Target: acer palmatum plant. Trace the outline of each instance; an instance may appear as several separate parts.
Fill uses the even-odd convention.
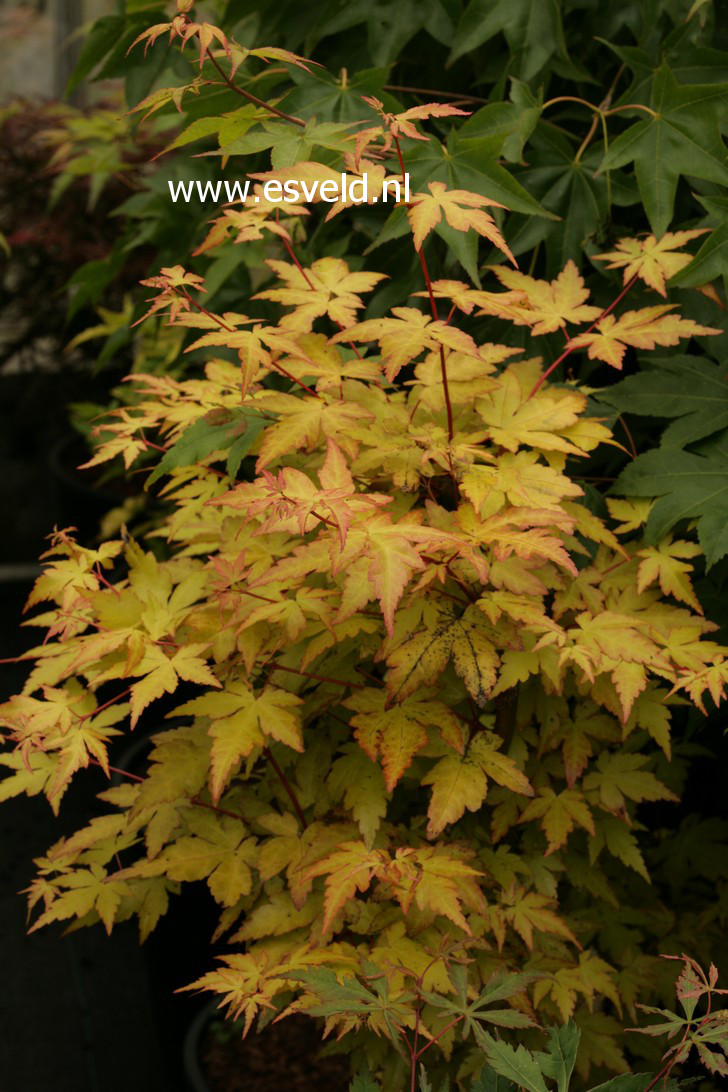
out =
[[[0,709],[8,740],[0,797],[44,793],[56,811],[72,775],[92,763],[109,773],[108,744],[183,682],[198,692],[172,711],[184,723],[155,736],[148,771],[100,794],[109,811],[50,849],[28,894],[36,928],[58,921],[112,925],[136,915],[145,938],[183,883],[206,881],[234,951],[189,988],[213,992],[245,1028],[297,1010],[323,1015],[354,1061],[392,1090],[412,1088],[424,1050],[432,1078],[467,1083],[482,1067],[478,1021],[518,1033],[519,1051],[539,1044],[538,1021],[576,1017],[584,1033],[578,1067],[626,1071],[616,1015],[656,989],[653,956],[644,953],[635,983],[630,949],[613,962],[599,925],[625,912],[610,883],[634,875],[633,905],[650,896],[636,808],[644,802],[677,800],[668,766],[671,704],[721,697],[728,667],[690,584],[693,543],[667,538],[650,547],[637,536],[650,502],[610,500],[614,530],[586,504],[578,466],[599,444],[614,443],[606,423],[586,414],[587,394],[573,382],[545,383],[560,361],[579,349],[618,368],[627,345],[645,349],[716,331],[682,318],[667,303],[624,312],[620,301],[639,276],[654,287],[682,259],[683,236],[629,240],[605,257],[626,267],[626,288],[606,310],[594,307],[573,261],[550,283],[500,264],[491,291],[430,275],[423,247],[437,225],[484,238],[511,259],[486,197],[435,182],[411,196],[406,212],[422,274],[422,288],[382,317],[359,320],[364,298],[384,277],[325,254],[305,267],[296,254],[296,233],[312,213],[300,203],[282,212],[259,187],[250,203],[221,210],[200,250],[268,236],[282,248],[267,264],[280,285],[220,314],[205,305],[205,278],[178,265],[147,280],[150,309],[206,356],[203,375],[134,374],[135,397],[103,424],[93,465],[121,455],[127,468],[157,452],[149,484],[162,480],[168,513],[144,546],[125,533],[91,550],[59,530],[28,605],[50,604],[32,621],[47,630],[25,689]],[[370,201],[406,171],[406,140],[420,138],[416,123],[455,109],[438,104],[393,115],[371,100],[380,121],[352,139],[337,167],[368,176]],[[194,41],[230,87],[247,52],[209,25],[192,22],[184,1],[175,19],[146,33]],[[326,179],[334,169],[306,161],[263,174],[260,180]],[[504,341],[482,343],[471,331],[479,314],[502,320]],[[540,338],[562,329],[565,351],[547,370],[539,357]],[[508,325],[530,329],[532,356],[508,344]],[[504,1006],[473,1015],[496,981]],[[257,100],[253,105],[298,128],[302,120]],[[260,317],[256,297],[281,308],[276,322]]]

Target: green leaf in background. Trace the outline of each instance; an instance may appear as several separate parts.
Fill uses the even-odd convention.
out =
[[[490,1066],[486,1066],[478,1078],[474,1079],[470,1092],[517,1092],[517,1086],[511,1081],[495,1072]]]
[[[70,95],[94,70],[117,43],[125,28],[125,20],[123,16],[117,15],[106,15],[95,21],[89,34],[84,42],[75,68],[67,83],[65,94]]]
[[[700,286],[721,277],[728,291],[728,197],[709,197],[695,195],[708,212],[711,222],[707,225],[715,228],[706,238],[690,263],[670,280],[670,285],[683,288]],[[712,221],[717,221],[716,227]]]
[[[316,69],[309,73],[298,69],[293,69],[289,72],[295,87],[286,97],[283,105],[286,111],[306,117],[315,117],[318,122],[331,122],[344,123],[366,120],[376,125],[376,116],[371,108],[361,100],[363,95],[375,96],[382,100],[389,111],[400,109],[398,101],[382,89],[388,77],[388,68],[372,68],[359,71],[352,75],[343,70],[336,76],[328,72]]]
[[[624,469],[611,491],[619,496],[658,497],[650,512],[646,528],[650,542],[658,541],[681,520],[697,520],[698,538],[709,568],[728,553],[728,432],[724,432],[702,444],[698,453],[660,447],[638,456]]]
[[[616,1077],[591,1089],[590,1092],[644,1092],[653,1078],[649,1073],[623,1075]],[[661,1080],[657,1086],[661,1092],[675,1092],[682,1087],[686,1087],[690,1082],[682,1082],[669,1078],[666,1082]]]
[[[500,202],[510,210],[557,219],[543,208],[498,161],[504,138],[500,133],[481,137],[467,137],[453,131],[445,148],[435,137],[406,152],[405,165],[411,176],[411,190],[424,188],[429,181],[443,181],[450,187],[470,190]]]
[[[721,367],[702,357],[683,355],[650,359],[648,368],[605,390],[600,397],[621,411],[641,415],[676,419],[661,436],[662,447],[684,447],[728,427],[728,366]]]
[[[353,1079],[349,1086],[348,1092],[382,1092],[380,1084],[373,1078],[368,1067],[359,1071]]]
[[[227,410],[214,411],[190,425],[171,448],[165,454],[150,476],[147,484],[152,484],[171,469],[191,465],[217,451],[228,451],[226,469],[229,476],[234,479],[242,461],[266,423],[266,419],[250,409],[242,407],[233,411]]]
[[[513,1081],[528,1092],[548,1092],[538,1063],[532,1054],[521,1045],[514,1047],[500,1040],[496,1040],[486,1032],[482,1032],[479,1040],[487,1055],[489,1063],[495,1072]]]
[[[616,168],[633,162],[641,197],[653,231],[659,237],[666,231],[673,217],[676,190],[680,175],[687,175],[723,185],[728,184],[728,166],[726,162],[726,149],[721,136],[720,117],[725,108],[728,83],[699,84],[688,86],[678,84],[668,66],[663,63],[654,73],[651,86],[650,105],[653,115],[638,110],[641,118],[612,142],[602,161],[601,171]]]
[[[639,1074],[621,1075],[595,1087],[589,1092],[644,1092],[652,1078],[650,1074]]]
[[[558,1092],[568,1092],[572,1073],[575,1065],[581,1032],[575,1022],[571,1020],[566,1024],[561,1026],[548,1028],[548,1042],[546,1051],[535,1055],[544,1075],[556,1081]]]
[[[521,79],[528,80],[536,76],[555,55],[562,61],[568,63],[568,59],[561,18],[561,6],[557,0],[473,0],[465,9],[458,25],[449,61],[449,65],[463,55],[488,42],[499,33],[503,33],[509,46],[512,69],[516,71]]]
[[[536,97],[527,84],[520,80],[511,78],[510,102],[494,102],[480,108],[459,128],[459,137],[468,139],[497,135],[502,137],[502,152],[505,158],[512,162],[520,162],[523,157],[523,148],[538,121],[542,111],[543,99],[542,92]]]

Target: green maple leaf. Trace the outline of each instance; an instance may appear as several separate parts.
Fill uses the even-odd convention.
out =
[[[654,233],[659,237],[666,231],[672,219],[677,185],[680,176],[685,174],[720,184],[728,184],[728,166],[726,162],[726,149],[720,133],[720,115],[728,88],[728,83],[695,84],[691,86],[683,86],[677,83],[669,67],[664,62],[654,73],[651,85],[650,106],[655,115],[645,117],[642,111],[638,120],[612,142],[602,161],[600,171],[606,171],[634,162],[634,169],[642,200]]]
[[[698,538],[709,568],[728,553],[728,432],[722,432],[701,444],[698,453],[660,447],[640,455],[627,466],[613,487],[614,492],[626,496],[659,498],[651,509],[646,526],[648,541],[654,544],[682,519],[697,520]]]
[[[580,1031],[576,1024],[571,1020],[566,1025],[559,1027],[549,1027],[548,1032],[548,1042],[546,1051],[536,1055],[544,1075],[551,1078],[557,1082],[557,1092],[568,1092],[571,1076],[575,1065],[580,1036]]]
[[[489,41],[501,32],[508,43],[512,67],[523,80],[531,80],[556,55],[561,62],[571,67],[567,53],[558,0],[476,0],[466,6],[457,28],[449,63]]]
[[[490,1064],[496,1073],[513,1081],[528,1092],[547,1092],[539,1064],[533,1055],[520,1044],[516,1049],[503,1041],[494,1039],[489,1033],[482,1031],[478,1037],[479,1044],[486,1053]]]
[[[706,226],[713,226],[713,222],[718,222],[713,231],[708,235],[690,263],[670,280],[670,286],[685,288],[700,286],[722,276],[724,280],[724,285],[728,285],[728,197],[705,197],[695,194],[697,198],[710,215]]]
[[[457,993],[456,999],[423,991],[423,998],[429,1003],[445,1012],[449,1017],[463,1017],[463,1032],[466,1037],[471,1030],[478,1039],[480,1032],[479,1021],[505,1027],[518,1028],[534,1027],[535,1022],[529,1015],[514,1008],[487,1009],[488,1005],[514,996],[525,989],[538,976],[530,973],[516,974],[500,973],[493,975],[475,1000],[469,1001],[467,996],[468,986],[466,969],[461,965],[454,965],[449,974]]]
[[[220,410],[217,416],[215,411],[200,418],[186,429],[172,447],[168,449],[152,473],[146,484],[151,484],[173,469],[191,465],[216,452],[227,451],[227,473],[232,479],[236,476],[241,462],[266,424],[266,419],[248,408],[240,408],[232,410]]]
[[[574,144],[554,126],[539,122],[530,138],[527,152],[528,166],[518,172],[518,181],[560,222],[554,223],[531,217],[513,216],[509,222],[509,244],[515,254],[524,253],[544,241],[547,253],[547,273],[549,277],[555,276],[569,258],[581,264],[584,245],[599,234],[608,214],[608,191],[606,174],[596,174],[601,156],[597,147],[590,147],[578,163],[574,162]],[[613,203],[623,205],[637,201],[636,186],[624,173],[615,171],[610,174],[611,197]],[[466,131],[469,123],[461,131]]]
[[[728,367],[722,368],[703,358],[686,355],[676,355],[669,357],[648,359],[649,368],[629,377],[603,393],[602,398],[622,411],[648,416],[676,418],[663,434],[660,443],[664,447],[684,447],[728,427]]]
[[[511,1081],[495,1072],[490,1066],[486,1066],[481,1073],[479,1077],[475,1079],[470,1089],[470,1092],[517,1092],[517,1086]]]

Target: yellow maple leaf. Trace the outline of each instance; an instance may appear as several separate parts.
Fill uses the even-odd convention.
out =
[[[213,801],[218,801],[238,763],[253,752],[256,747],[265,747],[270,739],[282,743],[296,751],[303,751],[301,709],[302,699],[285,690],[270,685],[255,693],[243,680],[232,680],[227,682],[223,690],[210,692],[186,703],[175,710],[175,715],[191,714],[211,718],[209,733],[213,741],[211,753],[210,791]]]
[[[428,813],[428,837],[434,838],[448,825],[460,819],[466,810],[477,811],[486,798],[489,779],[521,795],[534,795],[528,779],[521,772],[513,759],[497,750],[503,742],[492,733],[481,732],[474,737],[462,756],[448,755],[439,761],[422,779],[421,783],[433,786]]]
[[[142,680],[132,685],[130,698],[131,718],[130,727],[134,727],[144,709],[152,702],[166,693],[172,693],[177,687],[180,679],[204,685],[219,687],[220,683],[200,655],[207,648],[203,644],[186,644],[179,649],[169,658],[159,645],[152,645],[148,647],[142,658],[130,671],[133,676],[143,676]],[[121,674],[122,668],[121,663],[115,674]]]
[[[460,618],[446,609],[441,610],[429,625],[406,636],[387,653],[387,687],[395,700],[402,700],[416,691],[419,687],[432,685],[444,670],[451,658],[456,672],[463,680],[470,694],[478,704],[484,705],[495,684],[499,657],[494,644],[492,631],[475,606],[467,608]]]
[[[497,266],[492,270],[506,288],[524,293],[524,302],[510,304],[521,321],[531,326],[534,336],[552,332],[571,323],[583,323],[597,318],[601,312],[600,308],[587,304],[589,293],[575,263],[570,259],[556,278],[552,281],[539,280],[515,270],[511,270],[504,266]]]
[[[679,540],[673,542],[671,536],[667,536],[654,547],[650,546],[638,551],[637,556],[643,559],[638,567],[637,588],[640,593],[655,581],[659,581],[662,592],[688,604],[699,613],[703,613],[702,607],[695,594],[688,574],[692,571],[692,567],[682,559],[698,556],[702,551],[697,544]]]
[[[387,810],[387,796],[390,786],[386,785],[380,766],[356,744],[347,744],[342,748],[343,754],[333,764],[326,784],[335,800],[343,799],[345,805],[358,825],[367,846],[371,846]]]
[[[429,194],[417,193],[412,196],[408,205],[407,214],[413,234],[415,248],[419,251],[426,237],[444,217],[447,224],[455,230],[465,232],[472,228],[502,251],[515,266],[517,263],[491,216],[483,210],[485,206],[503,208],[502,204],[471,192],[457,189],[449,190],[444,182],[428,182]]]
[[[569,927],[555,912],[553,908],[556,904],[555,899],[533,891],[528,891],[522,887],[515,887],[503,895],[500,909],[504,919],[521,937],[530,950],[533,946],[533,930],[554,934],[570,941],[578,946],[578,941]]]
[[[599,757],[596,770],[586,775],[583,784],[584,792],[594,792],[598,800],[607,810],[619,815],[624,813],[627,799],[635,802],[665,800],[677,802],[678,798],[649,771],[644,768],[650,761],[649,756],[603,752]]]
[[[548,845],[546,856],[554,852],[566,843],[569,835],[577,824],[594,836],[595,831],[594,822],[589,808],[582,793],[576,790],[569,788],[557,794],[550,787],[544,787],[539,790],[539,796],[529,803],[521,815],[519,822],[528,822],[538,818],[547,839]]]
[[[598,322],[594,332],[577,335],[570,343],[573,347],[587,348],[589,358],[602,360],[620,370],[627,346],[645,350],[653,349],[657,346],[673,346],[678,344],[681,338],[722,334],[720,329],[707,327],[672,312],[675,305],[658,305],[624,313],[617,318],[610,314]]]
[[[470,935],[471,930],[461,908],[463,902],[476,912],[483,911],[485,902],[476,879],[482,874],[464,861],[458,850],[448,846],[435,846],[429,849],[418,849],[414,856],[419,872],[414,888],[414,900],[420,909],[445,916]]]
[[[428,741],[427,727],[437,728],[446,742],[461,753],[464,747],[462,724],[444,703],[432,700],[410,699],[388,707],[386,690],[367,688],[349,697],[344,704],[356,714],[351,719],[358,743],[372,761],[381,760],[387,791],[391,792],[404,772],[410,765],[414,756]]]
[[[353,324],[356,311],[362,307],[363,303],[358,293],[372,290],[386,275],[377,273],[351,272],[346,262],[341,258],[326,257],[313,262],[310,268],[300,269],[293,264],[269,259],[267,264],[285,284],[284,288],[267,289],[252,298],[269,300],[293,307],[293,311],[282,319],[280,327],[309,333],[316,318],[326,315],[339,325],[348,327]]]
[[[391,317],[370,319],[350,327],[331,338],[332,342],[348,341],[363,342],[378,340],[387,379],[391,382],[403,367],[425,350],[438,350],[442,346],[478,359],[479,353],[474,341],[467,333],[440,320],[434,320],[415,308],[397,307],[391,309]]]
[[[711,229],[685,230],[665,234],[658,240],[653,234],[643,238],[623,238],[617,242],[615,250],[594,256],[596,260],[609,262],[608,269],[624,268],[623,280],[625,284],[634,277],[638,277],[664,297],[666,293],[665,282],[680,271],[692,261],[693,254],[676,252],[688,242]]]
[[[261,443],[256,469],[259,472],[285,454],[302,448],[312,450],[319,442],[322,437],[330,437],[336,440],[340,448],[348,454],[353,455],[352,444],[347,434],[349,429],[372,416],[363,406],[338,401],[329,403],[325,396],[318,398],[285,395],[276,397],[274,404],[281,418],[266,429]]]
[[[357,891],[362,892],[366,891],[374,878],[385,873],[390,859],[386,851],[370,849],[363,841],[348,841],[341,845],[339,849],[312,866],[306,872],[307,879],[326,875],[325,887],[324,914],[321,930],[325,933],[329,931],[338,912]]]
[[[535,452],[521,451],[500,456],[493,466],[473,465],[464,471],[461,481],[461,489],[482,518],[501,510],[507,502],[514,506],[558,510],[564,498],[582,496],[583,491],[577,484],[555,469],[538,461],[538,456]]]
[[[537,372],[524,361],[509,366],[500,376],[500,387],[477,398],[476,407],[479,416],[488,429],[492,440],[509,451],[516,452],[520,447],[527,446],[545,451],[560,451],[579,455],[581,449],[568,438],[568,430],[577,423],[585,404],[584,395],[574,390],[540,389],[533,398],[527,397]]]
[[[156,857],[131,866],[118,873],[121,879],[165,875],[173,881],[192,882],[206,879],[211,893],[217,902],[224,906],[234,906],[243,895],[250,893],[253,879],[251,868],[257,862],[257,839],[250,837],[246,838],[243,822],[229,817],[191,808],[187,818],[190,834],[179,837]]]

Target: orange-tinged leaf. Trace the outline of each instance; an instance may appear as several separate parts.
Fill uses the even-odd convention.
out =
[[[624,268],[623,279],[625,284],[635,276],[639,278],[661,295],[666,296],[665,282],[675,275],[692,261],[693,254],[677,251],[686,243],[711,229],[686,230],[664,234],[658,241],[653,234],[643,238],[621,238],[616,245],[615,250],[594,256],[596,260],[609,262],[608,269]]]
[[[565,844],[575,825],[579,825],[593,835],[595,831],[592,815],[582,793],[572,789],[567,789],[557,794],[549,787],[540,788],[538,797],[528,804],[519,821],[523,823],[538,819],[549,844],[545,855],[549,855]]]
[[[336,324],[347,327],[353,324],[356,311],[364,305],[358,293],[372,290],[386,275],[377,273],[351,272],[346,262],[341,258],[326,257],[313,262],[310,268],[300,269],[291,263],[268,259],[267,263],[287,287],[270,289],[258,293],[254,298],[271,300],[295,309],[281,321],[281,327],[307,332],[311,330],[314,320],[326,314]]]
[[[209,733],[213,741],[211,755],[210,792],[214,802],[219,799],[240,760],[249,755],[258,747],[266,746],[271,739],[280,742],[296,751],[303,751],[300,708],[303,700],[287,691],[271,685],[255,693],[245,682],[232,680],[220,691],[212,692],[186,703],[175,710],[175,715],[191,714],[209,717],[211,721]]]
[[[504,266],[495,266],[493,272],[506,288],[522,292],[525,297],[522,303],[511,304],[515,313],[519,315],[522,321],[531,326],[533,335],[545,334],[563,327],[568,323],[581,323],[590,321],[600,316],[600,309],[586,303],[589,294],[574,262],[569,260],[560,274],[551,282],[539,280]]]
[[[504,208],[500,203],[464,190],[449,190],[443,182],[429,182],[429,194],[421,193],[412,195],[408,206],[407,215],[412,229],[415,248],[419,251],[426,237],[443,218],[455,230],[465,232],[472,228],[502,251],[515,266],[517,263],[491,216],[483,210],[485,206]]]
[[[386,377],[391,382],[403,367],[426,350],[436,350],[441,346],[479,359],[478,349],[471,337],[463,331],[447,324],[442,320],[434,320],[415,308],[396,307],[390,312],[394,317],[371,319],[350,327],[331,338],[332,343],[344,341],[366,342],[375,340],[379,342]]]
[[[329,932],[337,913],[356,892],[366,892],[374,878],[385,870],[388,862],[388,856],[384,851],[369,849],[364,842],[351,841],[343,843],[338,850],[317,863],[307,870],[306,875],[310,879],[319,876],[326,876],[322,932]]]
[[[428,727],[439,730],[446,742],[462,753],[464,744],[462,727],[459,721],[445,704],[437,701],[410,699],[388,707],[386,690],[368,688],[348,697],[345,706],[355,712],[350,721],[355,727],[355,735],[360,746],[372,761],[380,760],[384,772],[386,789],[391,792],[405,771],[411,764],[413,757],[428,741]]]
[[[481,732],[472,739],[463,756],[449,755],[439,761],[422,779],[422,784],[432,785],[433,789],[428,814],[428,837],[434,838],[448,825],[460,819],[466,810],[476,811],[480,808],[486,797],[489,778],[519,795],[533,795],[533,788],[512,759],[498,751],[501,741],[491,733]]]
[[[589,358],[602,360],[620,370],[627,345],[642,350],[651,350],[658,346],[673,346],[678,344],[681,338],[722,334],[720,329],[707,327],[672,312],[674,305],[658,305],[634,311],[628,311],[616,318],[610,314],[598,322],[594,332],[579,335],[572,340],[571,346],[587,348]]]

